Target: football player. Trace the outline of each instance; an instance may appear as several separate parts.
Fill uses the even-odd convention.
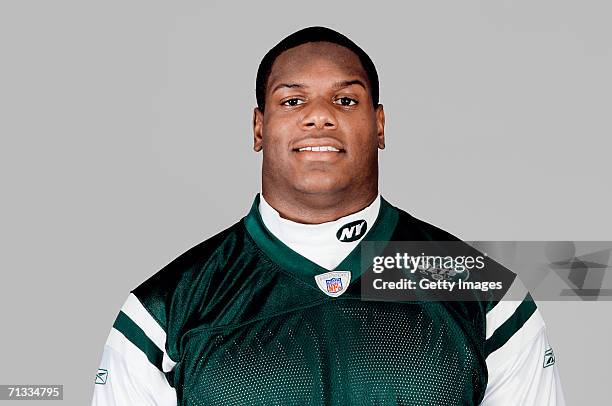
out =
[[[367,241],[457,241],[454,236],[414,217],[386,201],[378,192],[378,150],[385,148],[385,112],[379,101],[379,80],[374,64],[363,50],[344,35],[324,27],[308,27],[285,38],[265,55],[256,74],[256,106],[253,117],[254,150],[262,153],[262,191],[255,198],[248,214],[234,225],[184,253],[130,293],[110,332],[96,376],[93,405],[352,405],[564,405],[556,364],[540,312],[518,278],[505,274],[507,283],[501,300],[459,301],[364,301],[361,296],[361,246]],[[502,300],[512,296],[521,300]]]

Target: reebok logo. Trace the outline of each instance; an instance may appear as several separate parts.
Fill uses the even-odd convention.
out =
[[[358,220],[346,224],[339,229],[336,234],[337,239],[342,242],[352,242],[357,240],[361,238],[366,233],[367,229],[367,222],[364,220]]]
[[[555,357],[552,348],[547,350],[546,349],[544,356],[543,368],[545,368],[551,366],[555,364]]]
[[[108,371],[105,369],[98,369],[95,379],[95,384],[99,384],[103,385],[106,384],[108,375]]]

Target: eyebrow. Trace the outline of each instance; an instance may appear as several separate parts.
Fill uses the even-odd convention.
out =
[[[367,90],[366,86],[363,81],[362,81],[358,79],[353,79],[355,80],[349,80],[341,81],[334,83],[333,88],[338,89],[348,87],[352,85],[357,85],[361,86],[364,90]]]
[[[352,85],[357,85],[361,86],[365,91],[367,88],[363,81],[358,79],[353,80],[345,80],[336,82],[331,86],[335,89],[339,89],[351,86]],[[271,92],[272,93],[282,88],[307,88],[308,86],[302,83],[280,83],[273,88]]]

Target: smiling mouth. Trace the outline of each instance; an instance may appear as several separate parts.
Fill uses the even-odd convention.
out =
[[[326,153],[333,152],[338,153],[345,152],[344,150],[331,146],[305,146],[307,147],[297,148],[299,149],[294,149],[295,152],[321,152]]]

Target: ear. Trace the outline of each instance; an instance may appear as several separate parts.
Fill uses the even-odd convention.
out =
[[[254,151],[258,152],[263,149],[263,114],[259,108],[255,106],[253,114],[253,132],[254,142],[253,147]]]
[[[384,133],[385,121],[385,115],[383,105],[379,104],[376,108],[376,119],[377,133],[378,145],[379,149],[385,149],[385,137]]]

